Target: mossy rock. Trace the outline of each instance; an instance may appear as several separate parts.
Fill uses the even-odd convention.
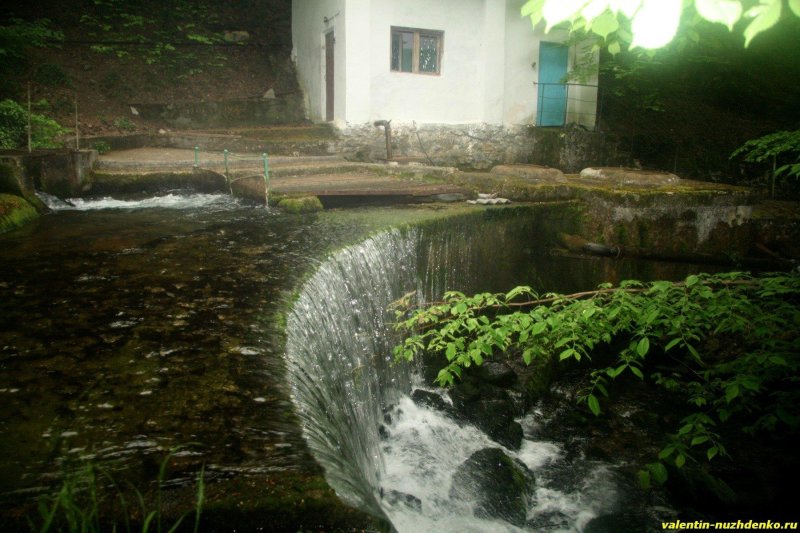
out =
[[[500,448],[485,448],[474,453],[454,472],[450,497],[477,498],[474,514],[479,517],[504,520],[521,527],[525,525],[529,501],[533,496],[535,485],[534,475],[524,464],[508,456]]]
[[[277,204],[279,208],[289,213],[294,214],[308,213],[322,211],[324,208],[319,198],[315,196],[306,196],[308,197],[286,198],[281,199]]]
[[[37,218],[39,214],[36,208],[23,198],[18,196],[6,194],[0,194],[0,234],[23,225]]]

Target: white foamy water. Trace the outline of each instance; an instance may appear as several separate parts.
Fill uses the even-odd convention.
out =
[[[526,438],[519,451],[508,450],[490,439],[474,426],[457,422],[433,409],[417,405],[407,396],[399,401],[386,428],[388,435],[380,448],[385,467],[380,483],[383,490],[382,507],[398,532],[501,532],[544,531],[562,533],[581,531],[591,519],[612,509],[616,505],[617,493],[613,478],[607,465],[585,461],[581,464],[569,466],[571,480],[565,484],[561,478],[554,484],[552,471],[564,472],[564,452],[559,444]],[[520,461],[532,471],[537,480],[536,488],[528,509],[529,527],[522,529],[503,521],[482,519],[473,514],[478,500],[459,490],[457,496],[451,497],[452,477],[457,468],[474,453],[485,448],[502,448],[507,455]],[[413,496],[421,501],[421,509],[389,497],[392,491]],[[535,524],[537,520],[547,522],[547,517],[558,517],[557,524]]]
[[[225,194],[215,194],[193,193],[185,194],[171,193],[164,195],[138,199],[118,199],[110,197],[96,198],[71,198],[64,200],[42,193],[38,193],[40,198],[44,201],[49,208],[55,211],[76,210],[80,211],[114,209],[132,209],[155,208],[184,209],[192,209],[210,207],[226,208],[238,205],[237,199]]]

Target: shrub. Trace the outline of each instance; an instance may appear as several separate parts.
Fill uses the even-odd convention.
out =
[[[136,125],[129,119],[125,117],[120,117],[113,120],[113,126],[118,129],[124,131],[128,132],[136,130]]]
[[[27,144],[27,113],[17,102],[7,99],[0,102],[0,149],[11,149],[23,147]],[[44,115],[31,113],[31,140],[33,148],[50,148],[58,146],[55,139],[67,131],[54,120]]]

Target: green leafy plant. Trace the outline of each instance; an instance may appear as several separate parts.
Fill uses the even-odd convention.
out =
[[[749,45],[753,38],[774,26],[783,14],[783,0],[760,0],[754,3],[743,0],[628,0],[624,1],[612,0],[529,0],[521,7],[521,16],[529,17],[534,27],[541,21],[545,22],[547,31],[558,25],[567,24],[570,31],[590,33],[605,41],[610,53],[616,54],[625,46],[653,49],[661,48],[673,40],[677,33],[682,17],[696,24],[701,21],[725,25],[731,32],[740,21],[746,22],[743,32],[745,48]],[[789,11],[800,18],[800,0],[788,0]]]
[[[190,512],[186,513],[180,517],[168,528],[163,524],[162,499],[162,490],[167,478],[167,465],[179,447],[170,451],[160,465],[157,483],[155,509],[148,506],[142,493],[137,488],[132,488],[138,504],[138,509],[131,509],[124,493],[110,474],[94,465],[88,464],[77,470],[66,475],[59,490],[55,494],[41,497],[38,504],[39,521],[28,519],[31,530],[46,533],[53,531],[62,531],[88,533],[117,530],[117,522],[121,522],[128,533],[132,531],[131,518],[135,514],[141,517],[140,533],[154,531],[172,533],[178,530]],[[200,520],[205,499],[205,466],[203,465],[197,477],[194,516],[194,532],[199,531]],[[114,503],[108,500],[116,500],[117,508],[122,516],[112,518],[100,516],[104,505]],[[115,488],[115,493],[111,499],[102,493],[101,478]]]
[[[800,129],[793,131],[780,131],[750,140],[733,152],[731,158],[742,158],[744,162],[760,164],[766,163],[771,164],[770,182],[771,196],[775,196],[776,181],[779,177],[794,178],[800,178]]]
[[[222,33],[207,29],[208,24],[216,22],[216,15],[209,12],[206,5],[185,0],[176,0],[160,8],[149,5],[147,9],[123,0],[92,0],[94,8],[81,16],[81,24],[89,36],[100,41],[91,47],[92,51],[102,54],[113,54],[119,58],[130,57],[144,61],[148,65],[157,64],[175,68],[190,64],[196,69],[208,66],[205,62],[199,61],[191,47],[179,46],[188,44],[209,46],[222,42]],[[204,25],[198,25],[193,21],[203,21]]]
[[[396,328],[411,334],[393,350],[396,360],[410,360],[429,353],[444,365],[436,379],[440,386],[452,385],[466,367],[482,364],[485,359],[515,349],[527,365],[540,358],[591,364],[595,354],[617,347],[611,361],[587,369],[589,381],[578,400],[595,415],[601,415],[612,382],[626,378],[644,381],[675,396],[685,414],[654,463],[640,473],[642,481],[665,481],[667,460],[679,468],[699,454],[708,460],[727,454],[718,429],[723,426],[740,427],[747,432],[771,431],[782,425],[795,431],[800,425],[800,390],[797,375],[800,364],[800,274],[778,274],[755,277],[741,273],[713,275],[694,275],[679,283],[625,281],[615,288],[606,283],[595,290],[569,295],[536,293],[529,287],[517,287],[504,294],[485,293],[468,296],[458,292],[446,292],[443,301],[412,310],[398,310]]]
[[[0,26],[0,57],[4,58],[4,63],[8,58],[24,59],[26,50],[30,47],[43,47],[63,40],[63,34],[59,31],[50,28],[50,21],[46,19],[31,21],[26,21],[19,19],[11,18],[6,25]]]
[[[110,144],[105,141],[98,141],[92,144],[93,149],[97,151],[99,154],[103,154],[108,153],[112,149]]]
[[[118,117],[113,120],[113,126],[118,129],[123,131],[130,132],[136,130],[136,125],[129,119],[125,117]]]
[[[28,124],[27,111],[14,101],[7,99],[0,102],[0,148],[7,149],[21,148],[27,144],[27,130]],[[58,146],[55,138],[69,131],[59,125],[56,121],[38,113],[31,113],[31,132],[32,148],[52,148]]]

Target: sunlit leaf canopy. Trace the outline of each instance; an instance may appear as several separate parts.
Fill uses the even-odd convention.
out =
[[[622,42],[631,48],[654,49],[664,47],[676,37],[682,17],[722,24],[732,31],[737,27],[743,28],[744,46],[748,46],[754,37],[775,25],[782,16],[800,16],[800,0],[785,0],[789,10],[784,10],[784,0],[528,0],[521,8],[522,16],[529,17],[534,27],[544,20],[546,33],[557,25],[568,24],[571,32],[583,31],[603,38],[611,53],[619,52]]]

